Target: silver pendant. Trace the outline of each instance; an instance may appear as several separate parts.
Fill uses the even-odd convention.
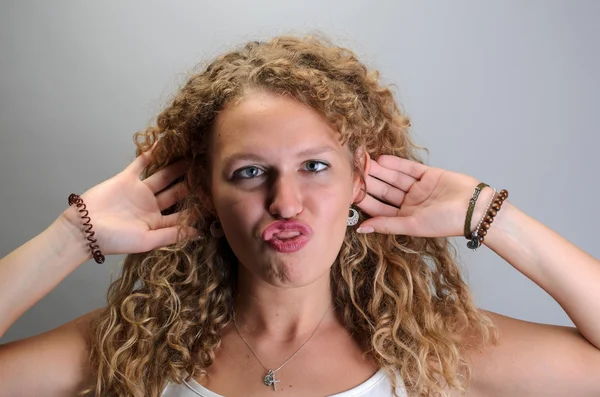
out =
[[[265,375],[264,380],[264,384],[267,386],[273,386],[273,390],[276,391],[276,383],[280,382],[280,381],[275,379],[275,375],[273,370],[269,370],[267,374]]]

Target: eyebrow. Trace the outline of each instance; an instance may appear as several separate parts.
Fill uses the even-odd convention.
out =
[[[232,163],[239,160],[243,160],[262,161],[263,159],[262,157],[256,154],[250,153],[235,153],[225,158],[224,163],[224,168],[228,168]],[[323,153],[338,150],[331,146],[327,145],[325,146],[311,147],[300,151],[295,154],[295,157],[300,157],[311,156]]]

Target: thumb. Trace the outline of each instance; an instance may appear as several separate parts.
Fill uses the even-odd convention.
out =
[[[359,233],[366,233],[375,232],[385,234],[410,235],[410,231],[415,229],[414,224],[414,219],[410,217],[386,217],[380,216],[371,218],[361,223],[357,231]]]

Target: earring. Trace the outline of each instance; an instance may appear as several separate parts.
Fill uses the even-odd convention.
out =
[[[351,215],[348,217],[347,221],[347,225],[349,226],[353,226],[357,224],[359,219],[359,216],[358,211],[351,207],[350,206],[350,211]]]
[[[213,237],[218,238],[222,237],[224,234],[222,227],[221,222],[217,220],[218,221],[213,221],[210,226],[210,232]]]

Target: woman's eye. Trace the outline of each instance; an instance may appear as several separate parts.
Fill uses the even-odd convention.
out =
[[[253,179],[263,175],[259,173],[265,172],[259,168],[255,166],[249,166],[236,171],[233,175],[233,179]],[[317,174],[325,170],[330,166],[326,163],[321,161],[307,161],[305,164],[305,168],[312,174]]]
[[[307,165],[310,164],[322,165],[323,166],[328,167],[328,164],[325,163],[320,161],[310,161],[306,163]],[[320,169],[313,167],[308,167],[310,172],[315,173],[317,173],[322,171],[325,169]]]
[[[257,173],[262,170],[256,167],[252,166],[251,167],[247,167],[237,171],[233,174],[234,179],[252,179],[258,177]]]

